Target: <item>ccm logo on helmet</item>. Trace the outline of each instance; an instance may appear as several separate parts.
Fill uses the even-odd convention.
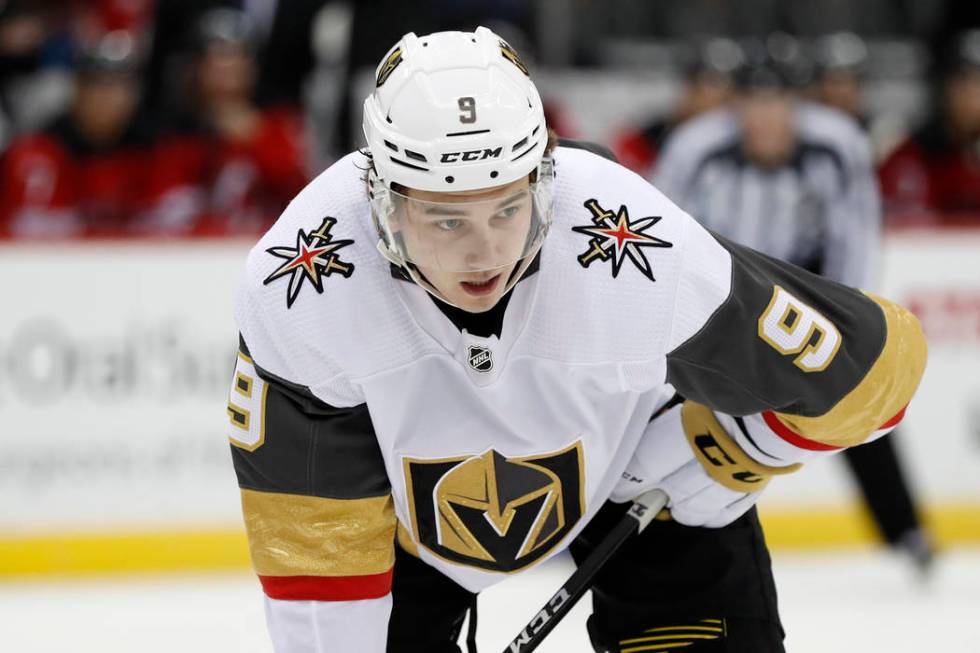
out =
[[[453,152],[443,153],[440,160],[442,163],[469,162],[500,157],[502,150],[502,146],[494,149],[486,148],[482,150],[475,150],[459,152]]]

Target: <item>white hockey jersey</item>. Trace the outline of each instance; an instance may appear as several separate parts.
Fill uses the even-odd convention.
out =
[[[903,409],[916,385],[917,373],[896,364],[899,356],[925,357],[914,336],[914,319],[891,303],[827,281],[711,235],[640,177],[590,152],[562,147],[556,151],[555,219],[535,266],[514,287],[495,333],[477,335],[461,327],[421,288],[402,277],[379,255],[363,177],[368,160],[355,152],[312,181],[251,252],[235,311],[243,342],[228,405],[230,437],[254,566],[266,591],[272,636],[279,651],[384,650],[397,527],[397,544],[474,592],[561,552],[609,497],[656,410],[677,392],[730,415],[764,415],[757,422],[784,446],[826,451],[862,441]]]

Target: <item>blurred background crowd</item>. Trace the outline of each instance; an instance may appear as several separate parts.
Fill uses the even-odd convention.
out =
[[[0,0],[0,238],[25,239],[78,237],[254,234],[266,228],[305,183],[341,155],[361,145],[359,112],[364,76],[402,33],[471,28],[484,23],[509,40],[544,80],[639,71],[665,91],[658,98],[599,130],[587,128],[603,120],[603,103],[576,102],[542,81],[551,124],[561,136],[601,139],[629,166],[650,179],[657,175],[658,156],[678,126],[698,114],[736,102],[742,95],[764,89],[770,99],[819,102],[850,116],[867,136],[887,221],[907,224],[980,222],[980,4],[966,0],[661,0],[653,3],[628,0],[435,0],[423,3],[373,0]],[[772,107],[759,112],[761,147],[780,139]],[[761,79],[756,51],[763,49],[771,78]],[[626,92],[605,102],[629,107],[635,99]]]

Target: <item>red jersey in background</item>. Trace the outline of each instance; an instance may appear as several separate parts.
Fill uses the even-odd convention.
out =
[[[289,108],[259,110],[259,120],[251,138],[236,140],[223,137],[197,123],[189,122],[162,136],[154,152],[149,193],[153,204],[140,229],[168,233],[256,233],[266,230],[308,181],[302,135],[301,114]]]
[[[621,164],[648,179],[652,176],[660,150],[672,128],[673,124],[665,120],[658,120],[643,127],[621,132],[614,137],[612,147]]]
[[[898,221],[936,221],[955,222],[980,219],[980,141],[972,148],[953,144],[943,132],[940,125],[933,123],[922,129],[898,147],[879,167],[879,176],[886,215]]]
[[[68,116],[64,116],[44,131],[28,135],[12,143],[0,161],[0,177],[3,181],[0,197],[0,235],[18,238],[64,237],[116,234],[126,231],[133,217],[141,208],[145,199],[143,183],[147,172],[147,147],[132,129],[121,143],[106,148],[93,147],[82,139]]]

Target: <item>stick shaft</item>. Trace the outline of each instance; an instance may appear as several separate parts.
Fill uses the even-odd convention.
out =
[[[644,529],[658,512],[666,505],[667,496],[659,490],[653,490],[636,499],[630,509],[568,579],[508,646],[503,653],[529,653],[534,650],[574,606],[590,587],[594,577],[624,542],[633,534]]]

